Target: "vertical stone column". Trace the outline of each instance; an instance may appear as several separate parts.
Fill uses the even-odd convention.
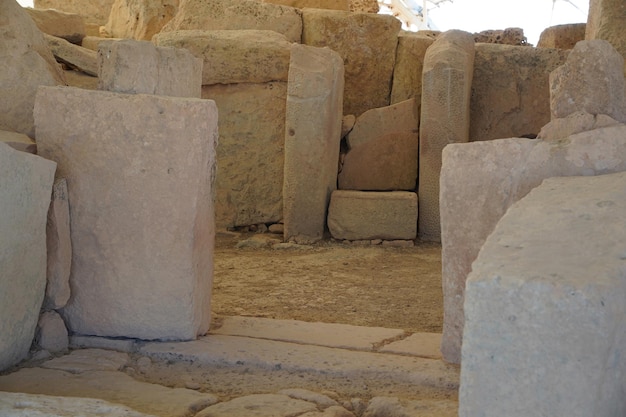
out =
[[[467,142],[469,138],[471,84],[473,75],[474,52],[474,41],[471,34],[456,29],[441,34],[428,49],[424,61],[419,141],[419,164],[418,195],[419,199],[418,236],[423,240],[439,241],[441,237],[439,206],[439,179],[442,161],[442,150],[447,144]]]
[[[328,205],[332,191],[336,189],[342,118],[344,79],[344,68],[342,59],[337,53],[327,48],[319,48],[300,45],[294,45],[291,54],[286,112],[285,157],[283,192],[284,220],[284,239],[305,243],[320,240],[324,232]]]
[[[610,42],[617,51],[626,59],[626,3],[622,0],[590,0],[588,18],[585,35],[585,40],[601,39]],[[624,68],[624,73],[626,77],[626,68]]]

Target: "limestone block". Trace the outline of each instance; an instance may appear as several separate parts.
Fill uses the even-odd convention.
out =
[[[474,41],[470,33],[455,30],[442,33],[428,49],[424,60],[419,139],[419,169],[418,184],[419,203],[418,235],[421,240],[440,241],[439,184],[443,148],[448,144],[467,142],[469,138],[470,118],[470,101],[474,63]]]
[[[434,41],[432,38],[419,34],[411,32],[402,32],[398,37],[398,45],[396,55],[396,62],[394,68],[390,103],[394,104],[412,98],[416,100],[418,107],[421,103],[422,81],[422,73],[425,54],[427,49]]]
[[[89,36],[89,35],[83,38],[81,46],[84,48],[92,50],[97,52],[99,48],[100,42],[113,41],[119,41],[123,39],[119,38],[106,38],[98,36]]]
[[[34,125],[32,113],[35,99],[36,90],[39,85],[55,85],[64,84],[63,75],[50,50],[42,34],[28,14],[15,0],[0,0],[0,10],[2,10],[2,19],[0,23],[0,98],[0,130],[5,130],[22,133],[34,138]]]
[[[168,24],[163,27],[162,32],[166,32],[178,30],[244,30],[249,29],[272,30],[284,35],[289,42],[300,42],[302,34],[302,25],[301,10],[292,7],[260,2],[253,0],[180,0],[179,9],[176,15]]]
[[[371,13],[375,14],[379,12],[380,8],[378,2],[375,0],[349,0],[350,6],[350,11],[356,13]]]
[[[20,362],[27,355],[33,339],[40,309],[44,296],[46,281],[46,215],[49,205],[56,164],[40,157],[16,150],[4,143],[0,142],[0,220],[0,335],[0,371]]]
[[[325,9],[335,10],[350,11],[350,0],[261,0],[266,3],[278,4],[288,6],[300,9],[308,8]]]
[[[47,280],[46,291],[43,305],[43,309],[59,309],[65,306],[71,294],[69,281],[70,277],[72,250],[70,232],[70,212],[66,179],[57,179],[54,184],[52,191],[52,200],[49,206],[46,230],[47,242]]]
[[[64,322],[60,315],[54,311],[46,311],[41,314],[38,322],[35,337],[35,344],[38,348],[46,350],[52,353],[64,352],[68,350],[69,343],[68,332]]]
[[[609,42],[602,40],[580,41],[572,50],[564,65],[554,70],[550,75],[550,102],[552,119],[565,117],[577,111],[584,111],[591,114],[605,114],[621,122],[626,122],[626,106],[624,73],[624,58],[613,48]]]
[[[58,61],[64,63],[70,67],[77,69],[89,75],[96,76],[98,75],[98,64],[96,52],[73,44],[63,39],[48,35],[44,35],[53,54]]]
[[[217,30],[213,31],[191,30],[163,32],[153,39],[155,45],[187,49],[195,56],[203,60],[202,85],[240,83],[259,83],[275,81],[287,81],[288,75],[291,44],[282,34],[268,30]]]
[[[283,193],[284,211],[284,240],[294,240],[299,243],[312,242],[322,239],[325,227],[327,211],[331,193],[336,187],[341,135],[344,80],[344,67],[340,55],[327,48],[319,48],[301,45],[294,45],[291,56],[286,106],[286,117],[284,138],[285,158]]]
[[[622,0],[590,0],[587,24],[586,25],[585,39],[589,40],[598,39],[607,40],[626,60],[626,25],[623,24],[626,19],[626,8]],[[623,73],[626,77],[626,66]]]
[[[8,145],[17,150],[33,154],[37,154],[37,147],[35,142],[30,138],[26,135],[19,133],[12,132],[0,130],[0,142],[6,143]]]
[[[524,32],[522,28],[513,27],[502,30],[486,30],[473,34],[475,43],[482,43],[501,44],[521,46],[528,46],[527,39],[524,35]]]
[[[186,50],[166,47],[157,47],[146,41],[123,40],[119,41],[101,42],[97,53],[98,61],[98,89],[116,92],[136,94],[138,93],[171,96],[201,98],[202,61]]]
[[[287,95],[287,83],[283,82],[258,84],[237,84],[204,86],[202,96],[214,100],[219,108],[219,145],[217,149],[216,202],[216,223],[218,227],[239,226],[263,223],[275,223],[283,218],[283,185],[286,99]]]
[[[338,188],[348,190],[388,191],[393,190],[415,190],[417,177],[418,147],[418,119],[416,103],[414,99],[410,99],[387,107],[367,111],[358,118],[354,127],[347,137],[349,149],[345,157],[342,169],[338,176]]]
[[[536,138],[546,141],[557,141],[565,139],[574,134],[620,124],[618,121],[606,115],[594,115],[580,111],[571,114],[564,118],[555,119],[551,121],[543,127]]]
[[[112,37],[124,38],[149,41],[156,34],[174,17],[177,11],[179,0],[153,0],[149,1],[135,0],[115,0],[111,7],[111,11],[105,26],[106,32]]]
[[[417,194],[410,192],[397,191],[387,192],[371,192],[338,190],[333,192],[328,214],[328,226],[332,236],[336,239],[358,240],[375,239],[396,240],[400,239],[411,240],[416,238],[418,209]]]
[[[467,280],[465,307],[466,320],[465,324],[459,405],[459,416],[504,416],[517,417],[533,415],[568,416],[626,416],[626,382],[623,377],[626,370],[626,325],[624,321],[626,290],[625,272],[626,246],[626,172],[591,177],[550,178],[509,208],[483,246]]]
[[[553,142],[517,138],[449,145],[444,149],[441,179],[442,270],[444,300],[444,318],[442,348],[443,358],[450,362],[459,362],[464,319],[463,310],[465,283],[473,262],[486,239],[507,209],[545,179],[555,176],[595,175],[626,171],[626,125],[618,125],[576,134],[568,138]]]
[[[544,29],[540,36],[537,47],[542,48],[573,49],[576,43],[585,39],[586,23],[575,23],[573,24],[567,24],[552,26]]]
[[[213,101],[159,96],[121,94],[72,88],[41,87],[38,93],[35,109],[39,153],[58,162],[58,176],[67,179],[69,192],[72,251],[71,285],[72,297],[61,313],[73,334],[150,339],[191,339],[206,332],[209,326],[213,244],[214,236],[212,183],[215,168],[214,151],[217,139],[217,109]]]
[[[33,0],[35,9],[56,9],[64,12],[78,14],[85,17],[87,23],[91,23],[100,25],[104,25],[107,21],[113,4],[115,0],[100,0],[96,1],[90,0]]]
[[[254,394],[236,398],[229,401],[222,402],[208,407],[197,414],[196,417],[221,417],[250,415],[250,410],[254,410],[254,413],[260,416],[267,415],[290,416],[298,416],[318,409],[314,403],[297,399],[293,399],[286,395],[280,394]]]
[[[85,17],[72,13],[66,13],[58,10],[50,9],[45,10],[29,8],[24,8],[42,32],[65,40],[74,44],[81,45],[82,39],[86,36],[85,21]]]
[[[476,44],[476,50],[470,107],[470,141],[488,140],[522,136],[531,134],[536,135],[543,126],[550,121],[550,100],[549,73],[564,63],[569,51],[551,49],[489,44]]]
[[[344,114],[353,114],[357,116],[370,109],[387,106],[390,102],[391,83],[401,22],[392,16],[366,13],[355,13],[315,9],[306,9],[302,11],[303,27],[302,44],[318,47],[327,47],[339,53],[343,60],[345,67]]]

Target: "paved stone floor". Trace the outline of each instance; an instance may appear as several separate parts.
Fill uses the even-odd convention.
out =
[[[225,317],[220,327],[198,340],[186,342],[151,342],[90,337],[72,337],[73,350],[67,355],[47,358],[41,353],[12,372],[0,376],[0,417],[107,416],[219,417],[223,416],[252,417],[449,417],[457,415],[458,367],[442,362],[439,351],[440,334],[426,333],[407,334],[404,330],[246,317]]]

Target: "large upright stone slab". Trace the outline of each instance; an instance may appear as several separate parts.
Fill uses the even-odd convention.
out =
[[[70,13],[78,14],[85,17],[87,23],[102,25],[106,24],[108,18],[111,11],[111,8],[115,0],[38,0],[34,0],[34,7],[38,9],[55,9]]]
[[[98,88],[102,90],[134,94],[139,93],[171,96],[200,98],[202,82],[202,61],[187,50],[170,47],[158,47],[147,41],[121,40],[117,41],[101,42],[98,49],[98,75],[99,79]]]
[[[362,114],[356,121],[354,127],[347,137],[348,150],[338,177],[338,188],[345,190],[389,191],[398,190],[415,191],[417,178],[418,146],[418,121],[417,106],[414,98],[387,107],[370,110]]]
[[[549,178],[509,208],[483,246],[467,280],[465,306],[466,315],[459,399],[459,416],[468,417],[524,417],[532,415],[585,417],[590,416],[608,417],[626,415],[626,324],[625,320],[626,271],[626,172],[590,177]]]
[[[453,30],[441,34],[428,49],[425,56],[423,73],[419,141],[419,166],[418,189],[419,204],[418,235],[422,240],[439,241],[441,236],[439,207],[439,179],[442,161],[442,149],[450,143],[460,143],[469,141],[470,115],[470,101],[474,64],[475,49],[472,35],[466,32]]]
[[[58,175],[68,180],[72,243],[73,247],[71,280],[72,296],[62,313],[71,331],[76,334],[149,339],[192,339],[209,328],[214,236],[212,183],[214,177],[217,134],[217,111],[214,101],[92,91],[73,88],[41,88],[38,92],[35,110],[39,153],[58,162]]]
[[[618,125],[579,133],[560,140],[548,142],[518,138],[448,145],[444,150],[441,179],[442,261],[442,273],[444,297],[444,316],[442,352],[446,361],[458,363],[461,359],[461,346],[464,321],[463,306],[466,280],[481,247],[499,220],[510,206],[540,184],[543,179],[556,176],[594,175],[626,171],[626,125]]]
[[[416,100],[418,107],[421,105],[422,83],[422,74],[425,55],[428,48],[435,40],[423,34],[410,32],[401,32],[398,37],[398,42],[396,56],[396,62],[394,68],[390,103],[394,104],[412,98]]]
[[[33,112],[36,90],[39,85],[59,85],[65,83],[62,73],[53,56],[41,32],[27,13],[15,0],[0,0],[0,9],[2,13],[0,21],[0,130],[4,130],[23,133],[34,139],[34,131]]]
[[[285,149],[285,160],[283,194],[284,210],[284,240],[294,240],[301,243],[312,242],[322,239],[326,222],[326,216],[331,194],[336,188],[342,118],[344,75],[344,67],[341,57],[335,52],[327,48],[318,48],[294,44],[291,55],[289,75],[284,143]]]
[[[292,7],[260,2],[253,0],[180,0],[179,9],[175,17],[163,27],[162,32],[181,30],[245,30],[249,29],[266,30],[272,30],[282,34],[291,42],[300,42],[302,34],[302,25],[301,10]]]
[[[250,83],[204,86],[202,92],[204,98],[215,100],[219,110],[219,145],[217,149],[216,200],[216,225],[221,228],[266,223],[275,223],[283,219],[283,188],[285,128],[285,114],[287,91],[287,82],[275,82],[271,83]]]
[[[626,20],[626,6],[622,0],[590,0],[588,18],[586,27],[585,40],[601,39],[610,42],[615,49],[626,59],[626,26],[624,23]],[[626,67],[623,74],[626,76]]]
[[[46,221],[56,164],[37,156],[16,150],[0,141],[0,214],[0,283],[0,361],[0,370],[4,370],[25,358],[33,340],[46,285]]]
[[[389,105],[392,76],[395,61],[396,49],[401,23],[392,16],[367,13],[355,13],[317,9],[306,9],[302,11],[303,27],[302,43],[310,46],[327,47],[339,53],[345,64],[345,84],[343,113],[358,116],[368,110]]]
[[[104,29],[110,37],[150,41],[154,35],[158,33],[175,15],[178,9],[179,0],[152,0],[148,1],[140,0],[115,0],[111,7],[111,11]]]
[[[202,85],[241,83],[259,83],[275,81],[287,81],[289,66],[291,43],[282,34],[269,30],[216,30],[212,31],[196,30],[182,30],[158,34],[153,39],[155,45],[187,49],[195,56],[203,60]]]

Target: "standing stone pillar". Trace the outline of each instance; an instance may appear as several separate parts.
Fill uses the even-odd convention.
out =
[[[421,240],[440,241],[441,237],[439,205],[439,179],[442,161],[442,151],[446,144],[468,142],[469,138],[470,113],[469,109],[474,59],[474,41],[471,34],[456,29],[441,34],[428,49],[425,56],[422,83],[422,97],[419,140],[419,176],[418,194],[419,200],[418,235]]]
[[[623,0],[590,0],[588,18],[585,35],[585,40],[601,39],[610,42],[617,51],[626,59],[626,2]],[[626,77],[626,66],[623,73]]]
[[[341,134],[344,79],[344,70],[343,61],[337,53],[327,48],[318,48],[295,44],[291,52],[286,113],[285,152],[285,161],[283,191],[284,221],[284,239],[303,243],[312,242],[322,239],[324,233],[327,210],[331,194],[336,188]]]

